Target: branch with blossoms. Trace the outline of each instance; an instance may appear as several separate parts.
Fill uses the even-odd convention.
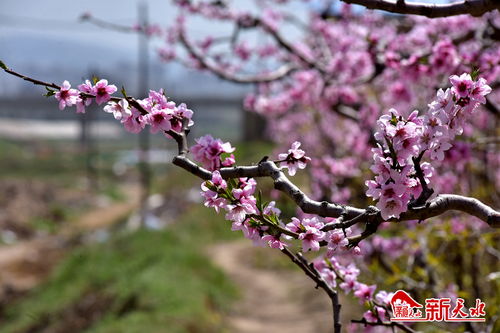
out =
[[[299,21],[290,14],[267,8],[258,16],[246,11],[233,9],[223,2],[175,0],[181,12],[171,27],[164,31],[155,23],[148,26],[132,26],[118,25],[96,18],[89,14],[83,14],[82,19],[101,27],[118,31],[143,33],[149,36],[166,37],[167,44],[158,50],[159,57],[165,61],[176,60],[199,70],[206,70],[222,79],[241,84],[259,84],[258,90],[270,91],[269,87],[290,86],[275,97],[267,96],[268,92],[248,96],[244,107],[270,117],[275,113],[282,113],[293,108],[296,99],[312,86],[310,82],[316,80],[321,82],[320,93],[314,93],[313,106],[317,108],[323,108],[346,119],[357,122],[363,121],[361,104],[358,96],[348,85],[359,87],[363,84],[369,84],[379,77],[386,77],[395,67],[396,63],[401,61],[401,70],[408,66],[423,71],[428,62],[440,72],[446,67],[452,68],[457,63],[453,49],[475,37],[474,31],[458,36],[450,41],[444,40],[427,52],[418,52],[406,61],[402,61],[408,52],[403,52],[399,55],[387,50],[375,32],[365,37],[367,46],[365,56],[369,57],[373,67],[371,73],[358,69],[368,67],[367,60],[362,58],[362,62],[353,64],[357,69],[347,78],[342,78],[342,72],[349,66],[344,63],[336,64],[342,57],[345,47],[339,47],[338,51],[333,45],[345,43],[331,38],[331,22],[321,22],[316,14],[309,25],[301,24],[300,29],[311,35],[304,43],[289,42],[280,31],[279,26],[285,22],[294,22]],[[207,36],[204,40],[190,41],[187,35],[186,13],[196,14],[211,20],[227,22],[234,24],[232,35],[223,37]],[[272,70],[259,71],[253,74],[236,74],[237,70],[245,63],[249,61],[253,54],[258,54],[259,59],[275,59]],[[259,31],[274,41],[274,45],[265,45],[260,49],[252,49],[246,41],[239,42],[239,32],[251,29]],[[221,53],[210,53],[214,46],[226,40],[238,59],[242,61],[240,65],[232,65],[233,61],[225,58]],[[345,92],[340,93],[339,101],[331,103],[332,89],[336,89],[339,84]],[[183,47],[187,53],[187,57],[181,57],[175,47],[177,43]],[[484,105],[494,113],[491,101]],[[315,71],[315,75],[303,73],[310,70]],[[397,29],[405,31],[404,23]],[[495,59],[489,59],[489,63],[495,63]],[[284,64],[276,67],[276,62]],[[339,25],[343,26],[341,16]],[[345,15],[350,19],[355,16]],[[471,69],[477,65],[473,62]],[[368,125],[362,128],[365,132]],[[320,121],[322,117],[315,117]],[[354,45],[358,43],[348,42]]]
[[[484,79],[472,77],[467,74],[450,77],[452,87],[438,92],[427,113],[420,115],[415,111],[406,118],[393,109],[377,121],[378,131],[374,134],[378,147],[373,149],[375,180],[367,181],[367,196],[377,200],[376,207],[360,208],[329,202],[312,200],[285,175],[284,168],[291,177],[311,162],[298,141],[287,152],[280,154],[277,160],[262,159],[257,165],[237,167],[231,144],[207,135],[195,140],[196,144],[189,148],[188,133],[194,124],[192,120],[193,112],[184,104],[177,104],[166,97],[163,91],[151,91],[146,99],[133,99],[122,90],[123,98],[113,97],[118,88],[104,80],[86,81],[73,90],[67,80],[61,86],[28,77],[12,70],[0,61],[0,66],[5,72],[46,88],[48,97],[53,96],[59,102],[59,110],[74,106],[80,114],[94,101],[99,105],[106,103],[103,109],[121,122],[128,131],[138,133],[148,126],[152,133],[161,133],[167,138],[172,138],[178,144],[178,153],[173,160],[173,164],[204,180],[201,187],[204,204],[218,212],[225,211],[225,218],[232,223],[232,230],[238,230],[257,245],[264,245],[281,250],[328,294],[333,303],[334,331],[340,332],[340,306],[337,293],[338,288],[353,295],[369,308],[363,319],[373,325],[385,325],[391,310],[387,306],[390,294],[381,290],[375,295],[376,285],[370,286],[358,281],[359,270],[353,263],[343,264],[337,257],[362,255],[359,243],[376,232],[382,223],[417,219],[424,220],[452,210],[461,211],[477,217],[496,228],[500,227],[500,212],[475,199],[451,194],[443,194],[432,197],[431,181],[435,171],[430,162],[421,162],[425,156],[432,161],[442,159],[444,152],[450,148],[455,137],[461,134],[465,122],[475,113],[478,106],[485,103],[485,97],[491,90]],[[257,188],[256,178],[271,177],[275,188],[291,198],[303,212],[315,215],[303,218],[292,217],[288,223],[283,220],[275,202],[264,202],[261,195],[255,195]],[[311,263],[302,255],[307,252],[318,252],[324,249],[322,256]],[[399,324],[394,326],[411,333],[411,328]],[[188,153],[192,153],[199,165],[189,158]],[[292,251],[296,242],[298,248]]]
[[[500,3],[495,0],[466,0],[447,3],[424,3],[401,0],[394,1],[390,0],[340,0],[346,3],[360,5],[369,9],[376,9],[394,13],[403,14],[419,15],[431,18],[446,17],[467,14],[475,16],[480,16],[488,12],[500,9]]]

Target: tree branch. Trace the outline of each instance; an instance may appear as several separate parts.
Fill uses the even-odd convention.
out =
[[[360,320],[351,320],[352,323],[362,324],[366,326],[366,325],[371,326],[377,326],[392,327],[392,328],[396,327],[403,331],[403,332],[412,333],[416,333],[418,332],[405,325],[401,323],[395,322],[385,322],[381,321],[377,322],[369,322],[364,318]]]
[[[492,227],[496,228],[500,228],[500,213],[477,199],[453,194],[442,194],[427,203],[425,207],[413,209],[401,214],[399,219],[392,219],[389,221],[396,221],[413,220],[417,219],[422,220],[437,216],[451,210],[461,211],[467,213],[480,219],[487,223]]]
[[[255,166],[247,166],[223,168],[219,170],[222,177],[226,179],[232,178],[249,177],[255,178],[262,177],[271,177],[274,181],[274,187],[288,196],[301,208],[304,213],[314,214],[324,217],[332,217],[337,218],[342,216],[342,219],[351,220],[363,214],[363,218],[355,219],[355,222],[367,222],[367,230],[357,237],[365,238],[374,232],[380,223],[384,222],[379,212],[372,207],[365,209],[341,205],[325,201],[320,202],[311,199],[286,177],[279,167],[272,161],[264,160]],[[408,220],[423,220],[440,215],[450,210],[465,212],[482,220],[495,228],[500,228],[500,213],[477,199],[453,194],[442,194],[429,201],[422,207],[411,208],[407,211],[401,214],[399,218],[392,218],[385,222],[396,222]],[[213,176],[210,171],[199,166],[187,157],[188,149],[187,135],[189,131],[187,127],[187,121],[183,121],[183,129],[180,133],[173,131],[166,132],[178,143],[178,155],[174,157],[173,164],[180,167],[204,180],[209,180]],[[0,67],[7,73],[21,78],[34,84],[59,89],[59,86],[27,77],[10,69],[0,61]],[[146,112],[135,99],[127,96],[127,100],[137,106],[141,112]],[[119,97],[112,97],[112,101],[121,101]],[[81,96],[96,97],[88,94],[81,93]]]
[[[211,63],[195,50],[194,46],[190,44],[185,35],[185,33],[182,29],[179,35],[179,40],[189,53],[193,57],[202,64],[203,67],[209,70],[217,76],[222,79],[241,84],[256,83],[262,83],[275,81],[283,78],[290,74],[297,69],[294,65],[286,64],[271,72],[254,75],[240,76],[235,75]]]
[[[496,9],[500,9],[500,2],[497,0],[467,0],[444,4],[411,2],[383,0],[340,0],[349,4],[355,4],[363,6],[369,9],[376,9],[399,14],[408,14],[424,16],[431,18],[445,17],[465,14],[469,14],[473,16],[480,16],[487,12],[492,11]]]
[[[295,255],[285,247],[281,252],[288,256],[292,262],[298,266],[303,270],[306,275],[316,282],[317,286],[323,289],[331,299],[333,308],[334,332],[339,333],[341,332],[340,313],[341,306],[338,299],[338,293],[329,286],[312,264],[310,264],[304,259],[300,253]]]

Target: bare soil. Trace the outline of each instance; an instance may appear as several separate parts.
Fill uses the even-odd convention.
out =
[[[43,281],[71,246],[78,242],[79,235],[85,232],[105,228],[110,226],[126,216],[137,207],[139,192],[137,187],[128,187],[124,190],[127,198],[125,201],[111,204],[104,207],[96,208],[63,226],[57,234],[38,237],[18,242],[14,244],[0,246],[0,304],[6,304],[14,298],[20,296]]]
[[[257,250],[249,241],[240,241],[236,242],[224,243],[211,247],[209,251],[215,263],[222,268],[239,287],[242,293],[241,298],[230,311],[227,319],[231,332],[244,333],[260,333],[265,332],[282,333],[319,333],[332,331],[333,323],[330,301],[323,291],[314,289],[314,282],[297,270],[288,268],[278,269],[272,269],[256,266],[250,258],[254,257]],[[282,254],[277,251],[266,249],[270,256]]]

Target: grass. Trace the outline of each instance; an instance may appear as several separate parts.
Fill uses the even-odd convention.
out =
[[[58,267],[48,282],[40,286],[25,298],[7,308],[0,323],[0,332],[22,332],[35,331],[41,324],[46,331],[55,332],[78,331],[72,325],[79,320],[87,320],[84,332],[220,332],[225,329],[221,314],[228,305],[237,295],[237,291],[219,269],[213,266],[203,252],[206,245],[214,241],[234,237],[223,220],[204,207],[197,204],[178,220],[174,230],[156,231],[140,230],[133,233],[119,233],[106,243],[89,245],[75,249]],[[96,301],[87,311],[85,303],[90,298]]]
[[[225,221],[224,217],[198,203],[189,206],[168,230],[156,231],[119,232],[104,243],[83,245],[71,251],[57,267],[49,279],[26,296],[11,304],[0,312],[0,333],[44,332],[191,332],[225,332],[223,312],[239,293],[221,271],[210,262],[204,252],[209,243],[242,237],[240,233],[230,232],[230,222]],[[9,156],[9,164],[0,167],[10,177],[51,178],[53,170],[58,170],[56,180],[74,177],[78,166],[82,166],[82,160],[77,156],[69,154],[50,154],[45,157],[21,150],[17,144],[1,141],[0,146],[0,155]],[[163,179],[155,178],[154,191],[184,196],[190,188],[200,188],[200,180],[175,167],[170,167],[165,170]],[[263,152],[270,152],[272,147],[268,144],[239,144],[237,154],[241,157],[240,164],[257,163],[262,157]],[[55,227],[51,221],[39,219],[32,222],[51,232]]]

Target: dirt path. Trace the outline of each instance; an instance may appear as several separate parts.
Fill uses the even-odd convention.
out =
[[[17,294],[31,289],[43,280],[50,272],[53,267],[67,251],[69,243],[74,236],[86,231],[99,229],[107,227],[126,216],[137,206],[139,191],[137,187],[127,187],[124,191],[127,199],[122,202],[114,203],[108,206],[95,209],[83,215],[65,227],[56,235],[45,236],[31,240],[24,241],[11,245],[0,246],[0,300],[8,298],[10,294]]]
[[[231,332],[244,333],[260,333],[264,332],[281,333],[314,333],[331,332],[332,323],[329,299],[320,291],[314,289],[314,283],[299,271],[288,269],[266,269],[255,267],[249,258],[253,256],[256,250],[249,241],[228,242],[211,247],[210,252],[215,263],[222,268],[241,290],[242,296],[231,311],[228,317]],[[268,255],[281,255],[277,252],[271,253],[271,248]]]

